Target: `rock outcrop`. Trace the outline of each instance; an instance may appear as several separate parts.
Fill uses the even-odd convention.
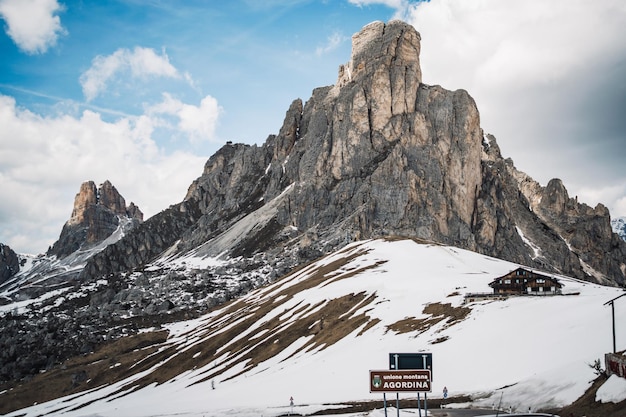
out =
[[[606,284],[612,284],[610,277],[623,277],[626,273],[626,253],[624,241],[612,230],[609,211],[604,205],[599,204],[594,208],[578,202],[576,198],[570,198],[560,179],[552,179],[546,187],[541,187],[541,192],[538,198],[530,198],[535,202],[531,207],[543,221],[551,226],[565,241],[570,250],[578,257],[583,269],[597,281]],[[617,283],[624,284],[623,279]]]
[[[95,257],[84,272],[91,277],[140,267],[162,252],[184,254],[252,257],[259,254],[293,267],[354,240],[399,235],[452,245],[526,265],[619,286],[624,283],[626,245],[610,231],[608,210],[601,206],[592,209],[569,198],[560,181],[554,180],[545,188],[514,168],[512,160],[502,158],[495,138],[482,132],[477,105],[465,90],[452,91],[422,83],[419,59],[420,37],[413,27],[400,21],[371,23],[353,37],[353,50],[350,62],[340,67],[336,85],[315,89],[306,104],[296,99],[290,106],[279,134],[268,138],[261,147],[228,143],[207,161],[202,176],[192,183],[183,202],[150,219],[126,238]]]
[[[97,188],[93,181],[84,182],[75,198],[74,204],[71,216],[64,226],[57,242],[48,250],[47,255],[53,255],[62,258],[80,249],[87,249],[96,245],[105,240],[120,227],[128,230],[143,221],[143,213],[132,202],[127,208],[125,200],[111,183],[107,180]]]
[[[0,243],[0,284],[1,284],[9,279],[17,273],[18,273],[20,268],[18,255],[7,245]]]

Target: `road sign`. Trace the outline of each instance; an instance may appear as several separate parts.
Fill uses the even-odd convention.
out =
[[[389,353],[389,369],[393,370],[426,369],[431,371],[431,382],[432,380],[432,353]]]
[[[431,375],[430,370],[370,370],[370,392],[431,392]]]

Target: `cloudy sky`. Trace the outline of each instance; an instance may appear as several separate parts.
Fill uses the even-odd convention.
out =
[[[236,0],[230,1],[116,0],[0,0],[0,200],[0,241],[21,253],[43,253],[58,237],[62,227],[71,214],[74,197],[83,181],[111,181],[128,202],[134,201],[148,217],[182,200],[190,183],[201,174],[205,161],[227,141],[262,144],[269,134],[277,133],[291,101],[297,97],[307,100],[314,88],[335,83],[339,65],[349,60],[352,34],[371,21],[400,18],[414,25],[422,35],[422,81],[451,89],[466,88],[477,102],[484,130],[496,136],[505,157],[511,157],[517,166],[544,185],[553,177],[561,178],[571,195],[592,206],[600,202],[610,208],[612,217],[626,216],[626,171],[623,166],[626,145],[626,3],[622,0],[433,0],[426,2],[403,0]]]

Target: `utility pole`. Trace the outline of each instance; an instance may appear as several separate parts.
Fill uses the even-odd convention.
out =
[[[614,304],[615,300],[616,300],[624,296],[626,296],[626,293],[623,294],[603,304],[606,305],[611,304],[612,314],[612,327],[613,349],[613,353],[617,353],[616,344],[616,336],[615,317],[615,313]]]

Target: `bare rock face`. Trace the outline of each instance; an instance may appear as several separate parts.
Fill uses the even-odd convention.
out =
[[[350,60],[340,67],[335,86],[316,88],[305,105],[298,99],[291,104],[279,134],[270,136],[262,147],[228,143],[207,161],[202,175],[191,185],[183,202],[146,221],[142,226],[92,259],[84,273],[92,277],[139,267],[163,252],[215,256],[241,256],[247,259],[261,254],[282,268],[293,267],[354,240],[399,235],[460,247],[533,267],[616,285],[624,284],[626,244],[610,231],[608,211],[601,206],[591,209],[571,199],[558,179],[543,187],[514,167],[512,160],[502,158],[495,138],[482,132],[477,105],[465,90],[452,91],[422,83],[419,58],[420,36],[412,26],[399,21],[371,23],[352,38],[353,48]]]
[[[127,208],[125,200],[107,179],[98,189],[93,181],[89,181],[82,184],[75,200],[71,216],[64,226],[58,241],[50,248],[47,254],[62,258],[80,249],[86,249],[94,246],[106,239],[121,226],[129,228],[143,221],[143,213],[132,203]]]
[[[7,245],[0,243],[0,285],[4,282],[9,279],[19,271],[20,267],[19,263],[19,259],[16,253]]]
[[[208,214],[199,222],[213,224],[229,217],[228,212],[245,213],[256,204],[246,199],[254,195],[257,203],[281,197],[273,217],[282,228],[289,227],[308,234],[331,233],[336,242],[392,234],[406,235],[475,247],[470,225],[481,178],[482,133],[476,104],[464,90],[450,92],[439,87],[429,87],[422,84],[419,63],[420,37],[413,27],[395,20],[387,25],[381,22],[370,24],[353,37],[353,53],[349,63],[340,67],[337,86],[316,89],[304,108],[300,100],[295,100],[287,113],[283,127],[277,137],[271,137],[262,148],[228,145],[207,163],[204,174],[192,185],[185,201],[201,200],[201,209]],[[190,247],[206,241],[208,236],[199,229],[191,233],[196,237]],[[241,179],[253,179],[244,185]]]
[[[622,276],[626,273],[626,251],[621,238],[612,230],[609,211],[604,205],[598,204],[594,209],[585,204],[578,203],[577,198],[570,198],[560,179],[553,179],[541,191],[540,198],[535,200],[533,209],[541,219],[552,227],[565,241],[570,249],[578,256],[583,267],[601,283],[612,283],[607,277]],[[605,272],[597,275],[597,270]]]

